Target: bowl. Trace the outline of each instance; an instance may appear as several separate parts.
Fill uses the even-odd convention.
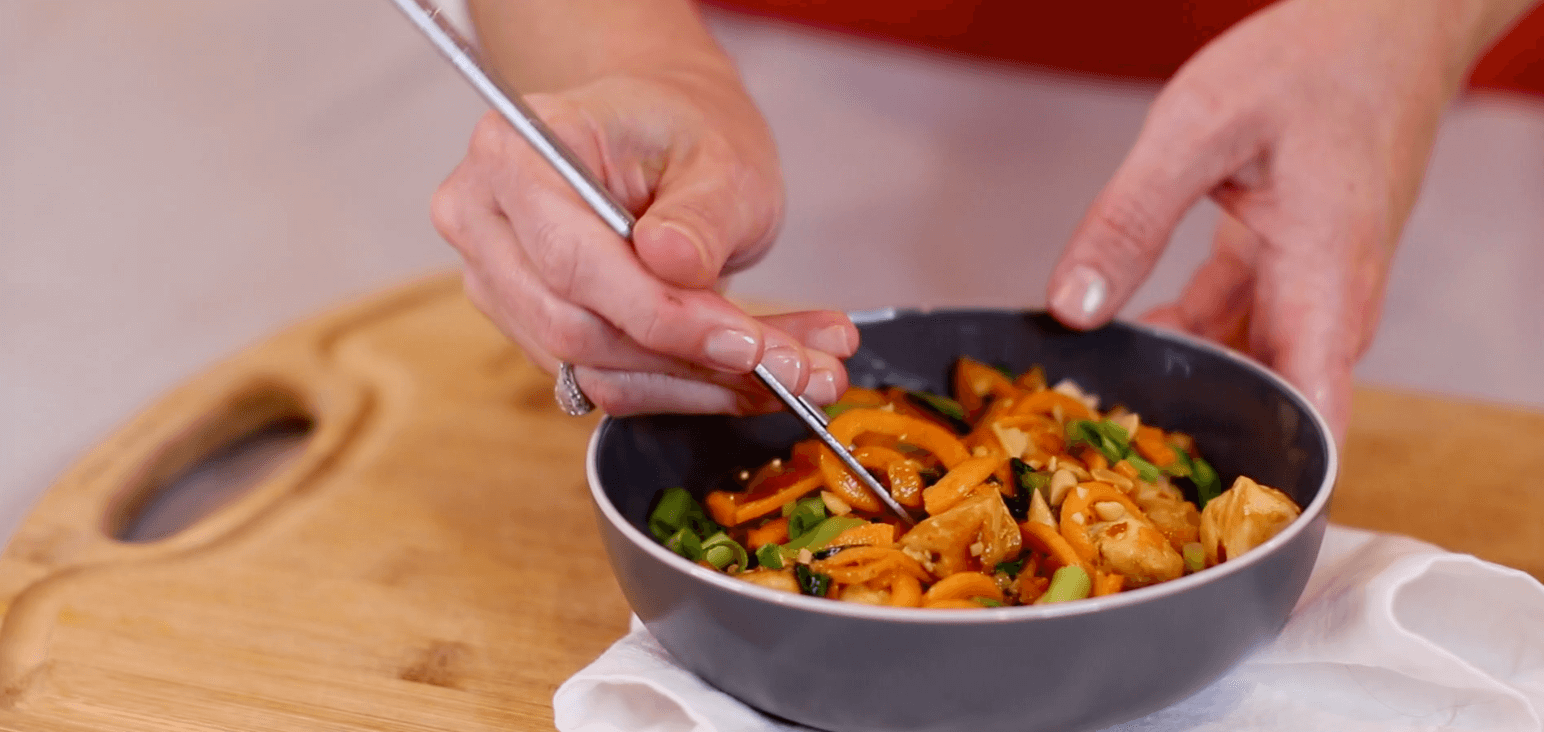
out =
[[[1249,358],[1201,340],[1122,322],[1089,333],[1066,330],[1044,313],[993,310],[885,311],[856,314],[863,345],[847,365],[855,386],[895,384],[946,393],[951,364],[961,355],[1019,370],[1042,364],[1051,382],[1070,377],[1106,405],[1124,404],[1150,423],[1190,434],[1228,486],[1241,473],[1288,493],[1303,509],[1302,516],[1266,543],[1224,564],[1171,581],[1118,594],[1059,604],[950,611],[877,607],[777,592],[696,565],[659,545],[647,531],[647,515],[661,490],[683,485],[700,499],[742,468],[757,466],[808,436],[801,423],[787,413],[750,417],[658,415],[602,419],[589,445],[586,467],[599,526],[616,577],[634,612],[677,661],[709,683],[767,714],[832,732],[1094,730],[1143,716],[1198,692],[1281,631],[1304,587],[1320,548],[1338,459],[1327,424],[1293,387]]]

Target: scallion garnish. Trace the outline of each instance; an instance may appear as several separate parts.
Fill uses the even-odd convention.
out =
[[[1111,420],[1094,421],[1083,419],[1078,419],[1067,422],[1066,433],[1069,448],[1078,444],[1085,444],[1100,452],[1112,465],[1125,457],[1132,451],[1129,444],[1130,436],[1125,428]]]
[[[766,544],[757,549],[755,554],[758,564],[764,568],[773,570],[782,569],[784,564],[781,548],[778,544]]]
[[[1193,573],[1204,569],[1205,563],[1205,554],[1203,546],[1197,542],[1191,542],[1184,545],[1182,551],[1182,555],[1186,570]]]
[[[958,434],[965,434],[971,431],[971,425],[967,418],[964,407],[958,402],[951,398],[923,391],[911,390],[905,390],[904,394],[910,402],[932,415],[939,418]]]
[[[822,549],[839,534],[851,528],[866,525],[867,521],[853,517],[831,517],[825,519],[802,534],[783,545],[782,551],[785,559],[791,559],[802,549],[808,549],[812,552]]]
[[[1152,483],[1156,482],[1159,478],[1161,473],[1157,467],[1148,461],[1134,454],[1126,456],[1125,460],[1137,471],[1139,479],[1145,482]]]
[[[792,504],[792,508],[787,510],[786,514],[789,520],[788,533],[791,540],[796,540],[827,518],[828,514],[824,501],[818,495],[802,499]]]
[[[743,569],[748,565],[748,556],[746,550],[721,530],[701,542],[703,558],[718,569],[722,570],[733,565]]]
[[[1092,588],[1091,578],[1083,568],[1076,566],[1065,566],[1056,570],[1046,591],[1034,604],[1043,604],[1088,598]]]
[[[702,559],[702,550],[701,541],[697,535],[688,528],[683,527],[665,539],[663,543],[665,547],[690,560],[697,561]]]

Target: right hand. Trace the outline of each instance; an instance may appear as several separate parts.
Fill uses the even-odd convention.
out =
[[[842,362],[857,348],[857,330],[842,312],[814,311],[753,318],[719,294],[725,276],[759,261],[769,248],[780,223],[783,202],[780,172],[770,132],[728,65],[606,77],[561,93],[528,96],[525,101],[637,219],[632,246],[617,236],[501,117],[491,112],[477,124],[467,155],[433,196],[432,215],[436,228],[465,258],[464,288],[473,302],[538,365],[553,374],[561,360],[573,364],[580,387],[599,408],[612,415],[657,412],[741,414],[775,410],[780,405],[749,371],[762,362],[792,391],[820,404],[834,401],[848,385]]]

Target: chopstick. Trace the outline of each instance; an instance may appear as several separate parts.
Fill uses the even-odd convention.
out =
[[[471,84],[564,179],[611,229],[630,243],[636,219],[610,195],[589,170],[551,131],[521,99],[520,95],[502,83],[483,66],[471,44],[449,23],[439,8],[429,0],[392,0],[396,5]],[[801,397],[795,397],[764,365],[758,364],[754,370],[756,377],[832,451],[855,477],[899,518],[909,526],[916,521],[829,431],[825,413]]]

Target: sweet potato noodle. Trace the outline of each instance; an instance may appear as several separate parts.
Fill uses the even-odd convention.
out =
[[[1189,436],[1144,423],[1139,415],[1118,406],[1101,413],[1097,399],[1067,380],[1049,387],[1039,367],[1016,376],[966,357],[954,368],[952,398],[891,387],[877,390],[853,388],[829,408],[831,431],[919,522],[908,530],[814,437],[794,445],[790,455],[737,475],[741,490],[710,492],[701,505],[681,487],[664,492],[650,517],[650,529],[665,546],[706,566],[770,588],[854,602],[910,607],[967,609],[1076,600],[1167,581],[1237,557],[1270,538],[1301,513],[1286,494],[1240,475],[1226,491]]]

